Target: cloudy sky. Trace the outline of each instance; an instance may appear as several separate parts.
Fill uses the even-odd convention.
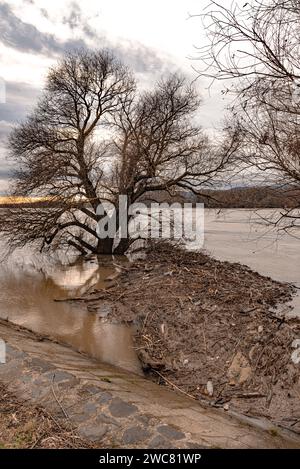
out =
[[[0,0],[0,76],[6,84],[6,102],[2,104],[0,95],[0,193],[5,189],[9,172],[9,163],[5,157],[5,140],[12,125],[21,121],[34,105],[42,89],[48,67],[54,64],[65,51],[82,46],[97,47],[109,47],[133,69],[142,86],[149,86],[163,73],[174,70],[181,70],[194,80],[198,75],[192,68],[197,66],[197,51],[196,47],[202,45],[205,39],[200,18],[192,16],[202,13],[209,0],[86,0],[82,2],[73,0]],[[198,78],[197,85],[203,97],[203,106],[199,117],[202,125],[210,131],[219,125],[225,104],[221,92],[221,85],[208,90],[208,82]]]

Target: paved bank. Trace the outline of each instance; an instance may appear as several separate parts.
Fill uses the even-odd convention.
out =
[[[28,399],[35,404],[42,405],[58,419],[66,419],[72,423],[83,438],[113,447],[172,448],[200,448],[207,447],[230,448],[291,448],[300,446],[300,439],[295,435],[282,432],[274,428],[259,428],[228,414],[224,411],[203,407],[193,400],[170,391],[138,376],[98,362],[67,347],[18,328],[4,321],[0,321],[0,337],[7,343],[7,355],[6,364],[0,364],[0,381],[19,397]]]

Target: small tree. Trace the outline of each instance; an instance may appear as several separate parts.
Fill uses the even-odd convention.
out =
[[[1,230],[12,248],[31,244],[38,245],[40,249],[63,247],[71,247],[82,253],[109,254],[113,252],[124,253],[132,241],[118,232],[119,244],[112,238],[101,239],[97,232],[97,225],[102,218],[110,216],[105,207],[106,200],[113,203],[118,214],[118,195],[126,195],[130,204],[157,190],[169,191],[175,188],[187,188],[197,194],[202,186],[227,169],[237,145],[237,137],[235,133],[220,147],[214,148],[192,119],[199,106],[199,99],[194,89],[186,83],[185,79],[175,75],[161,81],[154,90],[138,94],[131,73],[107,51],[82,51],[68,55],[49,73],[44,94],[33,113],[26,122],[16,127],[10,138],[11,155],[19,166],[12,189],[11,194],[21,196],[37,196],[46,198],[49,206],[36,206],[32,208],[14,208],[7,211],[1,225]]]

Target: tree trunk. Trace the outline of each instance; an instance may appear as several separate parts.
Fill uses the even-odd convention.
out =
[[[98,255],[111,255],[113,252],[113,247],[114,239],[109,238],[105,238],[105,239],[98,240],[98,242],[95,252]]]

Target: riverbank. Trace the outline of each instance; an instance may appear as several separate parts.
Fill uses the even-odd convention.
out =
[[[265,417],[280,425],[300,433],[300,403],[299,364],[292,363],[293,341],[300,337],[300,319],[285,319],[276,308],[290,300],[294,292],[293,287],[262,276],[245,266],[236,263],[222,262],[201,253],[183,251],[159,244],[155,249],[148,252],[146,259],[137,261],[124,270],[106,291],[94,291],[85,298],[90,312],[96,314],[105,306],[109,320],[123,321],[135,325],[135,348],[149,377],[154,381],[211,406],[235,410],[247,415]]]
[[[0,319],[0,336],[7,345],[6,364],[0,364],[0,381],[5,387],[5,391],[13,394],[19,400],[26,401],[28,405],[44,409],[49,414],[60,424],[76,429],[76,435],[96,447],[105,448],[275,448],[298,448],[300,439],[296,434],[278,428],[266,421],[246,418],[228,411],[206,407],[188,397],[177,394],[142,377],[97,361],[76,351],[69,347]],[[29,423],[24,419],[24,426]],[[25,442],[19,447],[26,447]]]

